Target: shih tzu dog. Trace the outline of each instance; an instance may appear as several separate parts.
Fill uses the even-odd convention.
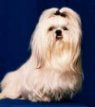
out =
[[[44,11],[41,16],[33,34],[32,37],[30,44],[32,51],[32,53],[30,57],[27,62],[20,67],[20,68],[15,71],[8,73],[2,81],[1,84],[1,88],[0,99],[8,98],[13,99],[19,98],[24,99],[26,99],[37,102],[42,101],[48,102],[53,101],[59,101],[66,98],[72,98],[80,89],[82,85],[82,75],[81,58],[80,54],[81,50],[81,39],[82,35],[81,28],[81,21],[79,16],[76,12],[69,8],[65,7],[60,9],[56,8],[52,8]]]

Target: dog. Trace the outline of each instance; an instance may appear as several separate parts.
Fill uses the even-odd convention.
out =
[[[58,101],[71,98],[81,89],[82,85],[83,78],[82,74],[81,53],[81,41],[82,35],[81,24],[81,20],[78,14],[73,10],[67,7],[64,7],[60,9],[56,8],[51,8],[44,11],[40,17],[37,25],[32,35],[32,37],[30,41],[30,46],[32,51],[31,54],[30,58],[21,67],[15,71],[10,72],[6,74],[4,78],[1,82],[1,88],[0,99],[8,98],[13,99],[27,99],[31,101],[38,102],[43,102]]]

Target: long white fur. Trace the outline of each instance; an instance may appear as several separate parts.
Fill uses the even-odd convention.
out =
[[[82,75],[81,64],[81,59],[80,54],[81,48],[80,50],[81,40],[81,35],[82,37],[81,30],[81,21],[79,16],[76,12],[69,8],[65,7],[60,9],[60,13],[64,13],[68,16],[64,17],[63,17],[53,14],[59,9],[57,8],[52,8],[44,11],[41,16],[33,34],[32,37],[30,44],[31,48],[32,51],[31,56],[25,64],[24,64],[18,69],[7,74],[4,78],[1,83],[2,92],[0,94],[0,99],[8,98],[15,99],[21,97],[25,99],[28,99],[32,101],[51,101],[52,99],[48,96],[49,92],[54,93],[51,95],[52,97],[55,93],[55,100],[59,100],[62,98],[57,96],[55,90],[61,91],[60,90],[61,88],[63,94],[67,88],[71,90],[75,89],[77,83],[77,90],[79,90],[81,86],[82,80],[81,73]],[[62,30],[62,34],[63,38],[62,40],[56,40],[56,36],[55,31],[58,29]],[[66,25],[69,29],[69,31],[65,31],[61,28]],[[53,25],[54,29],[55,30],[51,31],[48,30]],[[69,79],[68,78],[71,78],[71,80]]]

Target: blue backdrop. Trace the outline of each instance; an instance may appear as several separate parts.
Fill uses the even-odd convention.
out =
[[[43,10],[52,7],[57,7],[62,8],[60,7],[66,6],[70,7],[79,13],[81,17],[82,21],[83,38],[82,39],[82,63],[83,67],[84,77],[83,87],[79,94],[76,95],[73,100],[64,102],[56,103],[54,103],[54,105],[58,106],[58,103],[60,106],[65,104],[74,105],[86,105],[90,107],[95,107],[95,1],[93,0],[0,0],[0,80],[3,78],[6,73],[12,70],[14,70],[16,69],[24,63],[28,58],[30,56],[29,43],[31,36],[32,33],[37,23],[38,19],[40,15]],[[3,100],[1,101],[0,102],[0,107],[6,105],[22,104],[27,105],[37,106],[37,104],[33,104],[27,101],[21,101]],[[45,104],[45,105],[49,105],[48,104]],[[52,105],[53,104],[49,104],[50,105]]]

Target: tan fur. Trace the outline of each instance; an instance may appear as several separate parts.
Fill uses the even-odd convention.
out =
[[[65,7],[60,9],[60,12],[65,14],[66,16],[67,17],[63,17],[59,15],[55,15],[55,14],[58,9],[56,8],[52,8],[44,11],[41,16],[33,34],[32,37],[30,44],[32,51],[31,58],[30,56],[29,60],[18,69],[7,74],[4,78],[1,83],[1,87],[2,91],[0,94],[0,99],[6,98],[17,99],[15,98],[20,98],[27,99],[33,101],[43,101],[47,102],[55,100],[59,102],[62,98],[64,100],[65,98],[70,97],[70,98],[74,95],[80,90],[82,83],[82,74],[81,61],[81,57],[80,53],[81,51],[80,47],[81,43],[81,35],[82,37],[81,28],[81,23],[79,15],[74,11],[69,8]],[[59,29],[62,31],[62,38],[58,40],[57,41],[56,36],[55,31]],[[69,27],[67,31],[63,30],[63,26]],[[49,32],[49,28],[52,27],[53,25],[53,30]]]

